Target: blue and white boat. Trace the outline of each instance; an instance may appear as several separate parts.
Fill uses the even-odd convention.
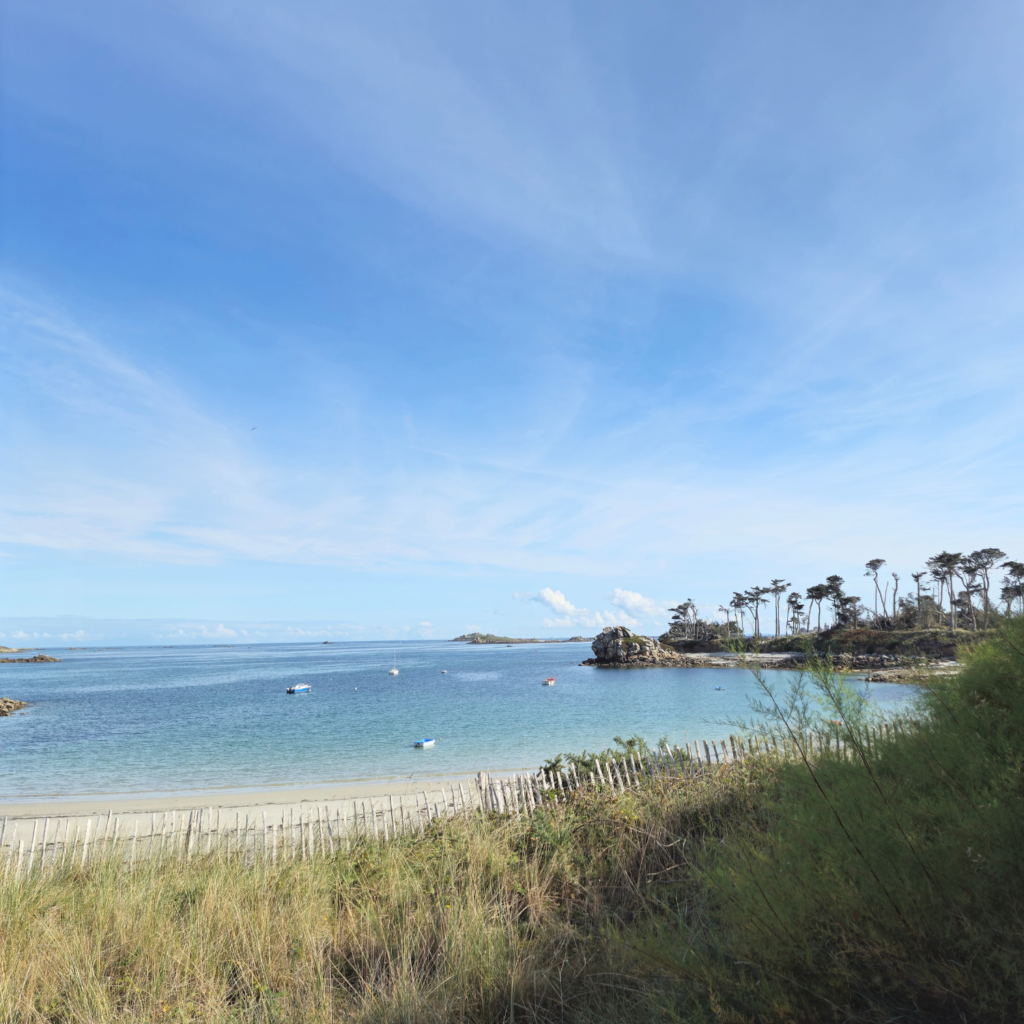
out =
[[[424,749],[433,747],[435,743],[435,738],[425,738],[415,741],[413,744],[414,747]]]
[[[290,694],[311,693],[311,686],[308,684],[297,684],[287,688],[286,692]]]

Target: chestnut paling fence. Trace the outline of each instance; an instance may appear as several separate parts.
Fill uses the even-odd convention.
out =
[[[111,857],[130,864],[143,857],[180,858],[234,856],[251,862],[331,856],[357,842],[385,842],[402,835],[425,833],[439,822],[457,815],[524,815],[546,805],[562,804],[582,789],[618,794],[644,786],[693,781],[753,757],[816,758],[827,750],[845,757],[871,750],[875,744],[896,738],[913,724],[897,720],[863,729],[851,729],[838,723],[832,731],[738,736],[671,747],[667,745],[590,759],[584,771],[571,762],[560,768],[498,776],[483,771],[461,782],[415,793],[243,811],[209,807],[147,815],[136,813],[26,819],[5,817],[0,825],[0,877],[5,883],[58,868],[82,865]]]

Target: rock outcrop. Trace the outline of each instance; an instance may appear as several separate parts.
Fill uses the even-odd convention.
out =
[[[31,663],[54,662],[59,662],[62,660],[57,658],[43,654],[38,654],[29,658],[0,658],[0,663]]]
[[[595,658],[585,660],[582,664],[609,667],[629,668],[675,666],[687,665],[686,660],[657,640],[637,635],[624,626],[606,627],[593,641],[592,646]]]
[[[10,716],[16,711],[28,706],[27,702],[20,701],[9,698],[0,698],[0,717]]]

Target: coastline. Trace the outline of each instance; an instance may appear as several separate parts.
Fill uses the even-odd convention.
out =
[[[306,804],[318,804],[403,796],[412,796],[452,785],[465,784],[469,774],[446,775],[337,781],[276,788],[190,790],[181,793],[97,794],[67,797],[0,797],[0,820],[59,818],[84,819],[109,812],[128,818],[208,807],[223,811],[244,814]],[[496,777],[517,772],[536,771],[536,766],[481,769]]]

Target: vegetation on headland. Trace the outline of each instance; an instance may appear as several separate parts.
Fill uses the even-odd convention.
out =
[[[859,728],[871,708],[820,658],[788,690],[764,680],[758,713],[787,738],[791,758],[763,757],[723,766],[701,780],[667,779],[621,795],[584,790],[526,817],[475,816],[436,823],[425,836],[407,836],[384,845],[363,841],[329,859],[252,864],[216,857],[70,867],[3,882],[0,891],[0,1006],[9,1021],[552,1021],[629,1022],[1012,1021],[1024,1014],[1024,810],[1019,768],[1024,761],[1024,618],[1017,617],[964,656],[965,670],[924,690],[912,729],[868,742]],[[814,726],[829,726],[845,745],[811,749],[803,739]]]
[[[831,629],[816,633],[775,637],[739,637],[694,641],[677,641],[670,645],[677,650],[707,652],[742,651],[765,654],[811,651],[823,656],[888,654],[913,658],[954,658],[959,649],[972,646],[996,635],[997,629],[982,630],[914,629],[886,631],[861,627],[844,629]]]
[[[877,557],[866,562],[864,576],[871,580],[870,604],[844,590],[846,581],[839,575],[829,575],[824,582],[809,587],[802,593],[782,578],[772,579],[769,586],[758,586],[735,592],[727,604],[717,606],[724,619],[723,623],[703,616],[690,598],[673,608],[670,629],[659,638],[665,644],[738,639],[748,635],[748,616],[753,637],[762,638],[767,631],[762,629],[762,615],[773,610],[774,636],[822,634],[822,612],[825,605],[826,622],[824,632],[864,628],[884,631],[932,629],[944,626],[953,633],[958,627],[975,632],[993,627],[1017,614],[1024,614],[1024,563],[1010,559],[1000,548],[990,547],[964,554],[944,551],[926,560],[926,568],[911,574],[916,591],[899,597],[900,574],[890,571],[891,580],[879,577],[887,561]],[[992,588],[999,570],[1004,570],[997,602],[992,600]]]

